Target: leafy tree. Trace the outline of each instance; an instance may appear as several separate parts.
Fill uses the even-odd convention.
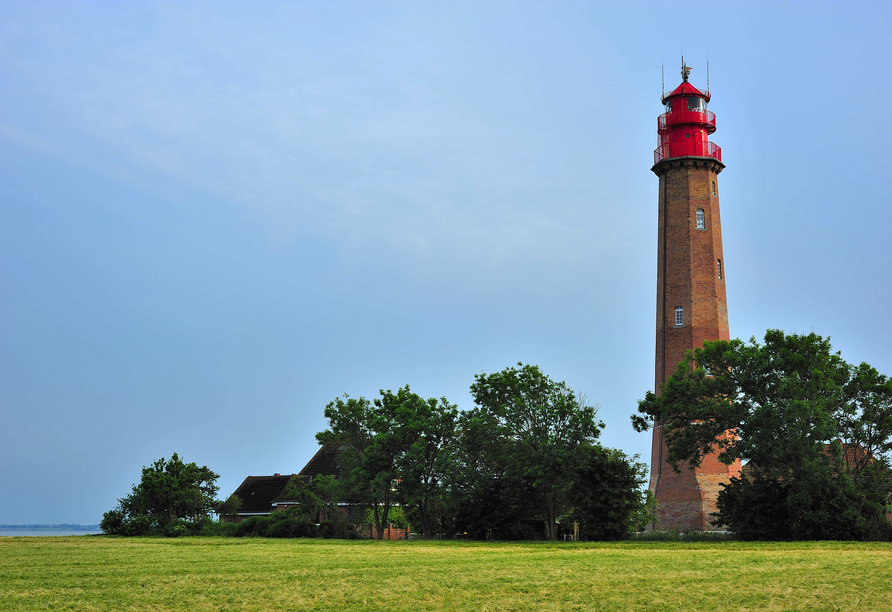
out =
[[[641,488],[646,483],[647,465],[637,462],[620,451],[595,445],[580,448],[577,453],[573,484],[568,490],[568,501],[572,506],[572,520],[579,524],[581,538],[588,540],[619,540],[628,537],[637,514],[645,509]]]
[[[313,523],[330,520],[337,506],[340,495],[340,488],[336,478],[329,476],[317,475],[312,478],[294,477],[289,483],[284,493],[286,499],[296,502],[296,506],[288,510],[289,515],[299,517],[305,521]]]
[[[631,530],[638,532],[644,531],[650,526],[656,525],[657,519],[657,511],[656,513],[657,504],[656,499],[652,491],[648,489],[645,489],[640,492],[641,496],[640,506],[635,510],[632,516],[632,521]],[[645,472],[648,467],[644,464],[637,465],[643,465]]]
[[[338,398],[325,407],[325,415],[330,424],[330,429],[316,435],[319,443],[342,442],[348,447],[342,457],[341,478],[348,501],[364,504],[374,510],[374,517],[380,539],[391,507],[394,502],[393,483],[396,479],[394,451],[385,440],[388,423],[375,412],[373,403],[363,397],[356,399],[346,396]]]
[[[739,340],[709,342],[688,354],[665,384],[659,397],[650,392],[639,403],[639,414],[632,417],[636,430],[645,431],[655,422],[663,424],[670,462],[677,470],[684,461],[690,466],[699,465],[705,455],[716,450],[719,459],[729,464],[738,458],[746,462],[744,476],[733,481],[719,494],[717,524],[724,524],[745,537],[760,539],[802,539],[887,537],[888,525],[881,516],[892,486],[889,476],[889,454],[892,449],[892,381],[865,363],[855,367],[847,364],[825,339],[815,334],[797,335],[769,329],[762,345],[752,338],[747,344]]]
[[[142,477],[139,485],[133,485],[131,494],[121,499],[117,508],[104,514],[100,527],[107,533],[126,535],[141,535],[149,533],[162,533],[166,525],[180,519],[196,524],[210,515],[221,503],[215,498],[218,488],[215,483],[219,476],[205,466],[200,467],[193,463],[183,463],[175,452],[169,460],[160,459],[142,470]]]
[[[450,450],[455,438],[458,413],[457,407],[445,399],[425,398],[410,392],[407,385],[394,394],[390,391],[381,392],[382,397],[376,401],[376,406],[393,417],[395,446],[400,449],[395,461],[399,482],[397,496],[401,506],[408,511],[413,520],[417,518],[420,533],[429,537],[437,530],[444,492],[444,485],[452,458]]]
[[[463,458],[466,480],[475,487],[473,496],[483,496],[479,508],[489,508],[504,516],[477,517],[491,524],[504,523],[504,519],[524,515],[525,505],[529,505],[544,521],[548,539],[557,539],[557,520],[565,499],[564,495],[572,481],[575,456],[579,449],[592,445],[604,424],[596,419],[596,409],[561,382],[555,382],[537,367],[518,363],[518,367],[512,367],[495,374],[477,374],[470,390],[477,407],[462,416],[462,431],[466,451]]]
[[[233,494],[224,501],[219,503],[218,504],[215,509],[216,514],[222,516],[220,517],[237,515],[238,511],[241,507],[242,501],[237,495]]]
[[[293,516],[298,516],[304,520],[310,522],[317,522],[321,511],[323,507],[323,500],[317,493],[316,488],[313,484],[313,480],[300,477],[293,477],[286,488],[283,496],[288,500],[296,502],[296,507],[290,510],[289,514]]]
[[[342,461],[341,480],[347,500],[364,504],[371,509],[379,538],[383,538],[384,528],[393,505],[402,502],[413,507],[422,520],[423,530],[429,530],[431,512],[441,484],[440,471],[443,457],[439,454],[451,437],[458,410],[444,399],[425,399],[412,392],[408,385],[395,392],[380,390],[380,397],[371,402],[363,397],[355,399],[345,395],[328,404],[325,413],[330,428],[316,435],[321,444],[338,442],[348,446]]]
[[[340,486],[337,480],[334,476],[330,476],[316,475],[309,483],[310,488],[319,501],[320,517],[323,522],[342,518],[338,511],[338,504],[341,497]]]

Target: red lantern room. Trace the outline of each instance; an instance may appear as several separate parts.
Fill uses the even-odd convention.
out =
[[[708,141],[708,135],[716,131],[715,114],[706,109],[711,95],[700,91],[687,82],[691,69],[683,64],[681,73],[684,81],[670,94],[663,94],[662,101],[667,111],[658,117],[658,146],[654,153],[654,163],[657,164],[665,159],[688,156],[711,157],[721,162],[721,148]]]

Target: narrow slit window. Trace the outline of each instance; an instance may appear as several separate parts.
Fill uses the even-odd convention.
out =
[[[683,307],[679,306],[680,307],[676,307],[675,314],[675,324],[678,328],[684,325],[684,316]]]
[[[718,279],[723,279],[722,263],[721,259],[717,259],[717,267]]]
[[[705,229],[705,216],[704,209],[696,209],[696,229]]]
[[[717,195],[717,192],[716,181],[712,180],[714,181],[711,181],[712,195]]]

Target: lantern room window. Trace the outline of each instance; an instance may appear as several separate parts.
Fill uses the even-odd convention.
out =
[[[707,110],[706,105],[706,100],[702,98],[698,97],[687,97],[687,107],[688,111],[700,112],[704,112]]]

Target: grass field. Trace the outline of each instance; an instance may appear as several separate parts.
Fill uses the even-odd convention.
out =
[[[403,542],[193,538],[189,539],[82,537],[0,538],[0,610],[613,610],[892,610],[892,547],[888,544],[850,543],[801,543],[767,544],[729,542],[531,543]]]

